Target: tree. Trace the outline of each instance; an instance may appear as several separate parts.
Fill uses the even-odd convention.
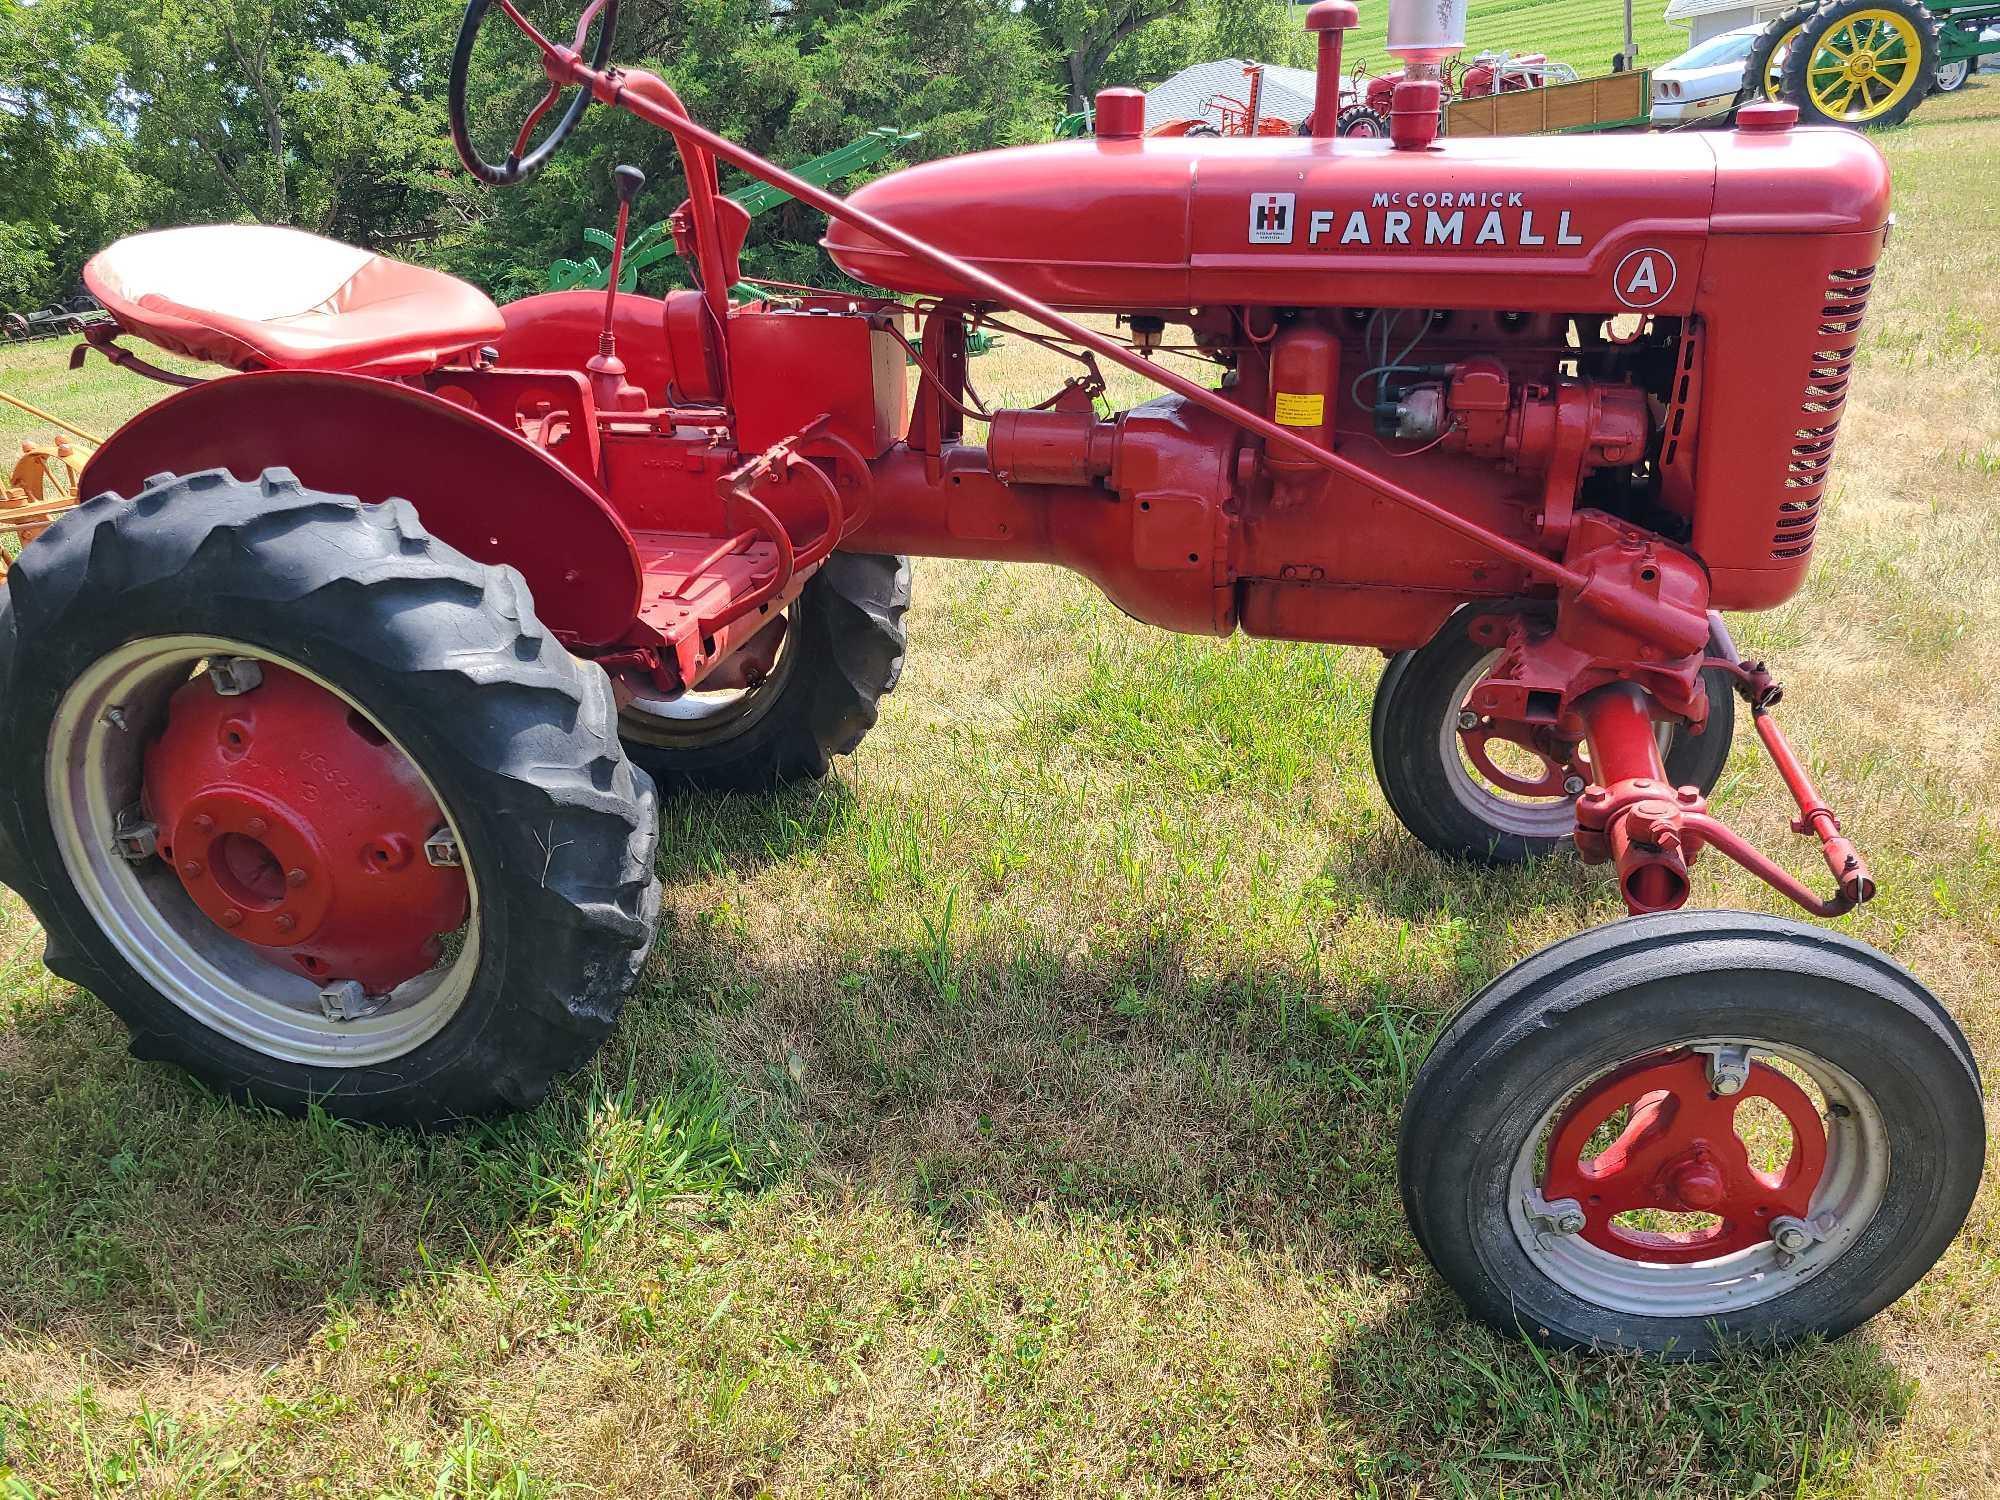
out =
[[[68,295],[85,254],[129,227],[138,186],[125,164],[124,138],[108,118],[104,104],[115,88],[120,63],[115,51],[95,40],[87,12],[72,0],[44,0],[33,6],[0,0],[0,310],[30,310]]]
[[[1062,60],[1067,109],[1072,113],[1085,109],[1093,98],[1110,59],[1129,38],[1180,8],[1176,0],[1026,0],[1022,12],[1035,24]]]

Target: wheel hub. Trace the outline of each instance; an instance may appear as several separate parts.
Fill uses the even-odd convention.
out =
[[[441,953],[438,936],[467,918],[467,885],[462,869],[436,866],[424,854],[425,843],[446,820],[414,765],[371,723],[342,700],[295,673],[265,663],[257,686],[226,695],[209,673],[193,678],[172,694],[164,733],[145,751],[145,812],[158,828],[158,853],[172,865],[190,901],[218,927],[322,982],[354,980],[376,996],[429,969]]]
[[[1591,1086],[1566,1109],[1550,1134],[1542,1192],[1547,1200],[1574,1199],[1584,1214],[1583,1240],[1614,1255],[1642,1262],[1680,1264],[1709,1260],[1769,1242],[1775,1220],[1805,1218],[1826,1166],[1828,1138],[1812,1099],[1792,1079],[1763,1061],[1750,1062],[1747,1078],[1733,1094],[1716,1092],[1704,1057],[1688,1049],[1636,1060]],[[1758,1097],[1777,1107],[1791,1128],[1792,1150],[1779,1172],[1766,1172],[1753,1164],[1735,1118],[1741,1104]],[[1625,1213],[1644,1211],[1713,1214],[1717,1223],[1689,1230],[1639,1229],[1615,1222]],[[1623,1109],[1627,1120],[1615,1139],[1592,1154],[1591,1141]]]

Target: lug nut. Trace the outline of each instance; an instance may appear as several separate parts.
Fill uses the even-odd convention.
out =
[[[294,867],[287,871],[286,878],[287,885],[293,888],[301,887],[308,882],[308,873],[302,868]]]
[[[205,834],[212,832],[215,827],[214,819],[206,814],[197,814],[193,820],[193,825],[197,832]]]
[[[280,933],[291,933],[297,925],[295,917],[288,913],[280,913],[274,920],[274,927]]]
[[[241,924],[243,916],[241,911],[234,908],[228,908],[221,913],[219,918],[220,924],[231,929]]]
[[[1563,784],[1565,794],[1573,797],[1579,795],[1585,790],[1586,784],[1584,778],[1573,773],[1565,777]]]
[[[1579,1210],[1567,1210],[1558,1215],[1553,1223],[1555,1228],[1560,1234],[1569,1235],[1580,1233],[1586,1226],[1585,1215]]]
[[[205,867],[199,859],[190,858],[182,862],[181,869],[184,875],[191,879],[201,876]]]
[[[1460,712],[1458,719],[1459,728],[1463,731],[1469,732],[1477,729],[1480,725],[1480,715],[1470,710],[1465,710]]]
[[[1777,1249],[1786,1254],[1796,1255],[1808,1249],[1815,1240],[1812,1230],[1799,1220],[1786,1216],[1773,1221],[1772,1238]]]
[[[268,823],[262,817],[253,817],[245,824],[245,833],[252,838],[262,838],[268,831]]]

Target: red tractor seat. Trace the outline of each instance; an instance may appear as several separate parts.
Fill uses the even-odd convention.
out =
[[[290,228],[255,225],[215,225],[170,229],[125,237],[93,257],[84,269],[85,284],[124,329],[167,350],[245,370],[268,368],[356,371],[378,376],[429,371],[456,353],[499,339],[505,327],[497,307],[481,292],[456,278]]]

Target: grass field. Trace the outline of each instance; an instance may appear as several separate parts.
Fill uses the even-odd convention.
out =
[[[1606,880],[1567,861],[1495,876],[1444,865],[1397,827],[1371,783],[1364,728],[1379,659],[1362,652],[1172,638],[1135,626],[1062,573],[920,561],[906,678],[862,752],[821,788],[667,809],[663,933],[614,1041],[532,1116],[433,1138],[249,1113],[128,1054],[108,1012],[40,968],[40,936],[10,898],[0,914],[0,1497],[1157,1494],[1983,1496],[2000,1487],[2000,1192],[1989,1179],[1965,1234],[1917,1291],[1847,1340],[1697,1368],[1543,1354],[1467,1322],[1406,1235],[1394,1187],[1394,1126],[1412,1067],[1458,1001],[1523,954],[1620,911]],[[1991,1077],[2000,1059],[2000,801],[1987,781],[2000,711],[2000,84],[1984,80],[1881,139],[1895,166],[1900,227],[1878,286],[1814,578],[1798,601],[1736,627],[1791,682],[1784,715],[1883,879],[1884,896],[1844,927],[1909,962],[1960,1015]],[[117,372],[71,378],[52,346],[0,353],[0,384],[102,427],[155,394]],[[1772,772],[1740,746],[1717,801],[1803,871]],[[1763,888],[1705,860],[1700,903],[1781,910]],[[989,395],[1040,393],[1034,362],[1010,350],[982,362]]]

